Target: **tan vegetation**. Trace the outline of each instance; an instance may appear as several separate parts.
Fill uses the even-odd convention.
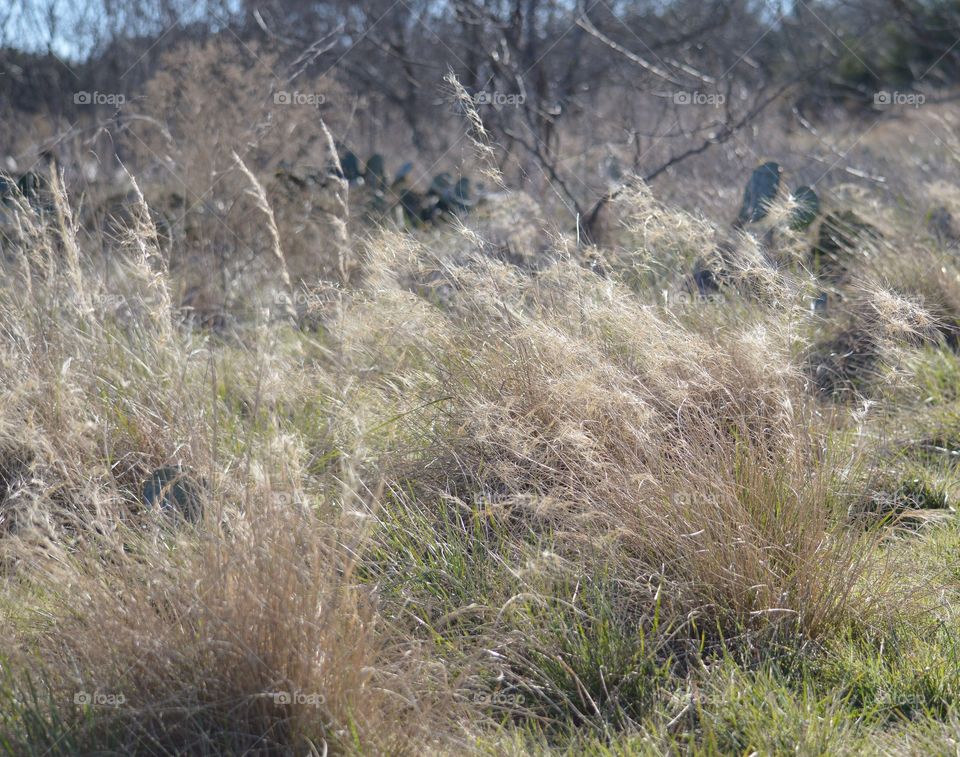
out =
[[[960,224],[956,106],[917,73],[939,55],[947,82],[959,59],[938,49],[940,16],[921,5],[892,3],[913,25],[908,39],[886,21],[875,30],[894,54],[879,62],[852,39],[875,21],[856,4],[831,4],[813,35],[807,6],[773,24],[743,3],[626,4],[569,17],[567,4],[518,3],[508,18],[487,2],[363,4],[324,3],[328,16],[293,1],[215,23],[144,38],[150,47],[113,85],[130,96],[118,106],[33,113],[25,84],[64,64],[53,59],[0,85],[24,110],[0,123],[0,345],[0,754],[954,754],[960,741],[960,521]],[[909,70],[929,104],[879,109],[862,54],[884,76]],[[121,35],[72,76],[95,83],[130,56]],[[135,24],[148,9],[122,2],[103,11]],[[647,61],[629,24],[663,38]],[[0,74],[36,57],[0,49]]]
[[[948,241],[915,234],[892,208],[862,202],[854,209],[882,232],[860,238],[840,274],[818,282],[809,269],[810,234],[788,230],[789,199],[761,231],[732,232],[659,201],[641,182],[615,198],[612,234],[595,249],[578,249],[575,235],[535,228],[528,198],[503,192],[460,222],[418,232],[348,226],[343,202],[339,235],[313,252],[326,277],[287,270],[288,216],[277,215],[256,174],[237,156],[264,278],[233,278],[222,322],[197,323],[178,296],[196,274],[174,267],[135,181],[123,232],[104,257],[53,174],[46,208],[19,199],[5,228],[0,430],[3,538],[1,745],[11,753],[139,752],[370,753],[570,751],[777,751],[797,741],[809,752],[921,750],[949,745],[960,687],[952,660],[958,532],[951,512],[955,485],[957,266]],[[173,464],[191,472],[204,516],[193,526],[143,495],[151,471]],[[693,282],[694,267],[705,259],[723,267],[722,286],[705,294]],[[833,294],[824,313],[809,306],[822,285]],[[199,269],[212,266],[202,247],[190,250]],[[344,246],[357,272],[343,275]]]

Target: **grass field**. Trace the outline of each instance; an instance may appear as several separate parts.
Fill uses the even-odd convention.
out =
[[[291,274],[268,196],[247,171],[265,244],[263,271],[215,323],[190,317],[178,305],[184,282],[171,269],[142,197],[131,205],[110,257],[101,238],[80,227],[81,207],[54,182],[47,208],[21,201],[7,210],[0,313],[0,748],[11,754],[141,753],[388,754],[956,754],[960,748],[960,525],[955,512],[960,448],[960,260],[951,231],[929,225],[929,195],[887,197],[836,192],[822,213],[848,211],[858,219],[832,257],[810,257],[822,220],[804,232],[790,228],[791,200],[784,194],[764,221],[739,232],[667,203],[637,184],[611,201],[606,236],[594,247],[540,223],[522,194],[502,193],[459,222],[421,231],[369,228],[314,251],[334,282],[310,286]],[[693,272],[706,260],[719,273],[716,287],[697,288]],[[172,471],[159,494],[146,493],[158,470]],[[945,207],[960,194],[940,186]]]

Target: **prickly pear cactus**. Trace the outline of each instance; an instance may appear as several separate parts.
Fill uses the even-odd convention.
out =
[[[925,218],[927,227],[940,242],[955,242],[960,238],[957,234],[953,216],[946,207],[941,205],[932,209],[927,213]]]
[[[356,183],[360,178],[362,174],[360,161],[356,154],[348,150],[339,157],[343,178],[351,184]]]
[[[402,191],[399,197],[399,205],[402,210],[402,218],[404,225],[410,228],[423,228],[425,219],[425,198],[423,194],[411,189],[407,189]]]
[[[410,161],[402,164],[392,179],[388,177],[384,158],[379,152],[369,158],[362,172],[365,188],[361,196],[365,197],[365,217],[379,221],[387,217],[392,218],[398,226],[414,229],[420,229],[454,216],[461,216],[483,200],[482,184],[473,185],[469,177],[461,176],[454,177],[448,172],[439,173],[433,178],[425,191],[419,189],[411,183],[415,165]],[[344,178],[350,177],[350,153],[341,145],[341,163]]]
[[[142,483],[141,494],[142,500],[147,507],[158,509],[166,515],[183,519],[191,523],[198,523],[202,517],[203,506],[200,485],[191,478],[178,466],[163,466],[153,471],[148,479]]]
[[[469,177],[460,177],[452,191],[451,196],[451,204],[458,212],[464,212],[473,206],[474,202],[471,196],[471,186]]]
[[[398,170],[394,179],[394,184],[406,183],[413,169],[413,162],[405,162]]]
[[[38,198],[44,182],[40,176],[32,171],[29,171],[20,176],[17,183],[20,192],[26,199],[34,200]]]
[[[800,186],[792,193],[797,204],[790,216],[790,226],[793,230],[802,231],[810,227],[820,212],[820,200],[815,191],[810,186]]]
[[[441,197],[449,191],[453,185],[452,179],[450,174],[446,172],[442,172],[434,177],[428,190],[428,194],[437,195],[435,196]]]
[[[813,248],[811,256],[812,260],[813,272],[819,276],[830,278],[842,277],[848,269],[852,258],[863,252],[862,248],[868,243],[881,237],[879,230],[863,220],[852,211],[842,210],[827,214],[819,226],[816,243]]]
[[[443,172],[434,177],[426,193],[422,214],[424,222],[431,222],[437,220],[450,211],[448,203],[453,185],[452,179],[449,173]]]
[[[16,189],[16,182],[11,178],[4,175],[0,174],[0,202],[6,205],[12,205],[17,192]]]
[[[385,191],[387,186],[385,160],[381,154],[375,153],[367,162],[365,172],[365,179],[368,185],[376,191]]]
[[[747,223],[755,223],[766,217],[771,204],[775,199],[779,190],[782,169],[777,162],[767,162],[755,169],[745,189],[742,205],[735,225],[741,226]]]

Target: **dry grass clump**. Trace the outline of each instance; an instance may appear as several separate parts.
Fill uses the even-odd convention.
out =
[[[560,263],[531,279],[497,263],[479,260],[467,267],[445,269],[446,285],[460,296],[443,327],[434,320],[428,338],[406,341],[401,353],[420,370],[396,381],[399,392],[422,406],[437,403],[422,429],[434,443],[408,470],[395,473],[425,491],[452,494],[469,501],[489,492],[515,515],[559,537],[569,556],[615,542],[617,557],[652,600],[653,594],[677,616],[695,620],[701,632],[729,638],[747,630],[800,631],[812,638],[854,617],[867,618],[883,604],[855,587],[870,568],[861,548],[841,535],[845,496],[835,490],[849,462],[836,459],[817,408],[808,398],[801,367],[792,360],[789,318],[761,317],[712,335],[687,327],[668,309],[642,304],[629,290],[571,263]],[[390,332],[395,347],[405,336],[394,325],[370,333]],[[371,326],[380,315],[366,303],[362,321]],[[440,380],[424,381],[424,374],[434,373]],[[354,349],[370,350],[360,339]]]
[[[809,360],[813,379],[821,390],[836,398],[858,398],[875,394],[878,388],[890,389],[901,375],[899,369],[911,348],[938,340],[939,321],[919,297],[905,295],[890,289],[875,281],[862,279],[846,291],[848,296],[824,331],[828,334],[811,347]]]
[[[304,469],[311,465],[307,441],[290,434],[289,409],[296,398],[303,413],[305,376],[283,377],[304,356],[283,344],[288,326],[254,326],[229,346],[187,329],[172,306],[169,277],[144,205],[133,209],[126,258],[113,271],[123,288],[111,292],[79,250],[63,195],[56,194],[56,218],[36,234],[0,291],[4,328],[0,367],[5,393],[0,426],[2,483],[0,561],[4,569],[1,746],[12,753],[73,753],[94,751],[170,753],[413,752],[442,737],[429,729],[444,677],[420,656],[416,643],[390,633],[372,588],[363,584],[355,570],[365,542],[363,512],[375,507],[376,494],[359,499],[349,459],[304,485]],[[195,472],[204,515],[198,527],[176,526],[168,515],[148,507],[140,488],[152,468],[173,463]]]
[[[16,264],[0,287],[0,382],[6,388],[0,416],[4,625],[12,642],[4,648],[3,723],[9,747],[216,752],[397,752],[458,746],[456,729],[474,736],[505,715],[544,727],[631,728],[674,705],[671,696],[728,651],[743,666],[820,649],[846,631],[879,632],[921,604],[878,546],[877,535],[847,517],[864,495],[864,444],[841,406],[825,409],[806,374],[809,337],[818,322],[801,306],[810,280],[770,253],[777,237],[746,235],[723,248],[727,279],[714,300],[675,301],[683,273],[654,265],[666,256],[683,268],[717,231],[638,192],[629,219],[637,250],[618,249],[603,272],[586,268],[567,239],[535,266],[504,263],[495,223],[415,235],[385,232],[366,239],[358,273],[318,282],[307,297],[311,315],[294,323],[282,231],[254,169],[241,168],[261,220],[266,254],[283,295],[272,313],[237,320],[232,329],[206,332],[177,310],[172,274],[138,187],[122,249],[103,270],[78,239],[64,195],[55,183],[52,212],[23,218]],[[874,285],[856,301],[854,326],[889,365],[900,345],[923,340],[934,323],[916,300]],[[205,507],[201,524],[177,527],[148,505],[141,484],[154,468],[179,464],[193,473]],[[87,708],[80,694],[125,697],[122,708]]]
[[[544,232],[548,225],[543,209],[531,195],[518,192],[506,192],[490,195],[463,221],[470,236],[482,239],[490,257],[531,269],[536,269],[544,265],[551,257],[550,240]]]
[[[436,699],[430,691],[433,674],[418,661],[415,647],[396,648],[368,590],[357,586],[353,562],[336,542],[346,536],[321,525],[314,513],[302,514],[279,501],[249,503],[243,520],[224,533],[213,527],[198,537],[162,532],[151,541],[123,527],[93,539],[90,548],[70,555],[63,542],[49,543],[47,553],[24,552],[19,572],[22,626],[7,629],[8,669],[23,693],[27,679],[43,683],[43,700],[4,704],[6,718],[23,718],[29,725],[20,749],[90,750],[213,753],[296,751],[314,753],[365,751],[406,753],[435,738],[427,731]]]
[[[931,239],[919,238],[909,245],[896,240],[875,261],[869,272],[891,290],[913,298],[921,304],[936,321],[935,327],[949,347],[955,350],[960,346],[960,258],[953,244],[943,244]]]
[[[346,196],[328,164],[337,157],[323,119],[338,121],[350,107],[349,99],[329,77],[311,77],[300,67],[288,67],[276,55],[225,35],[201,44],[187,42],[164,54],[160,68],[136,99],[115,128],[125,168],[109,160],[95,167],[102,179],[89,187],[80,219],[94,243],[103,245],[108,260],[117,254],[115,238],[129,221],[127,207],[136,202],[136,193],[122,171],[128,169],[138,175],[168,252],[168,264],[175,276],[172,294],[176,304],[192,307],[197,318],[213,324],[232,314],[251,318],[260,304],[247,302],[250,295],[272,304],[274,230],[268,229],[256,198],[249,197],[250,179],[232,157],[237,154],[269,197],[293,282],[344,278],[348,265],[343,259]],[[71,147],[87,159],[90,152],[111,156],[116,149],[106,129],[98,129],[87,145]]]
[[[599,245],[599,255],[606,265],[619,271],[626,282],[640,290],[648,290],[670,282],[680,274],[692,271],[697,261],[712,256],[722,238],[716,227],[705,219],[669,206],[654,197],[650,188],[638,179],[632,179],[611,195],[600,207],[591,240]]]

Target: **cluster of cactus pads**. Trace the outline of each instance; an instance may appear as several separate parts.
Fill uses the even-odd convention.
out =
[[[470,179],[462,176],[455,179],[447,172],[435,176],[426,190],[422,191],[410,185],[410,178],[413,171],[413,163],[403,163],[391,180],[387,171],[385,158],[379,153],[375,153],[364,163],[350,150],[341,148],[340,156],[341,176],[352,186],[363,187],[369,194],[368,206],[371,215],[380,216],[393,215],[399,223],[411,228],[420,228],[438,221],[465,214],[478,202],[473,192]]]
[[[847,259],[861,241],[879,238],[879,231],[861,219],[851,210],[839,209],[821,216],[821,205],[819,197],[813,189],[807,186],[800,186],[792,192],[794,204],[789,221],[790,228],[796,231],[806,231],[820,218],[810,256],[813,273],[821,277],[834,278],[844,273],[847,268]],[[740,211],[733,226],[739,229],[759,222],[767,217],[771,206],[778,196],[782,174],[782,168],[775,162],[767,162],[755,169],[746,186]]]
[[[734,228],[742,228],[747,225],[758,223],[766,218],[779,193],[783,171],[777,162],[767,162],[755,169],[746,186],[740,211],[734,224]],[[795,205],[790,218],[790,228],[799,231],[803,231],[812,225],[820,213],[820,199],[811,187],[804,185],[796,188],[792,193]]]
[[[28,171],[15,178],[0,173],[0,203],[8,207],[13,206],[20,197],[32,204],[40,204],[42,195],[47,191],[47,180],[40,174],[32,171]]]
[[[792,193],[792,209],[786,225],[795,232],[811,232],[812,240],[808,263],[813,274],[826,284],[839,282],[849,269],[851,256],[855,255],[865,242],[879,238],[881,233],[850,210],[840,209],[822,214],[820,198],[812,188],[804,185],[794,189]],[[782,189],[783,170],[777,162],[766,162],[755,168],[747,183],[739,212],[732,225],[735,230],[761,229],[764,244],[769,245],[774,238],[775,229],[761,223],[767,218]],[[708,267],[702,260],[697,263],[693,272],[694,281],[701,291],[715,291],[725,279],[722,262],[719,270]],[[827,294],[822,292],[813,305],[816,310],[826,306]]]
[[[53,210],[52,199],[47,180],[38,172],[28,171],[15,177],[0,173],[0,242],[12,243],[19,237],[18,224],[13,218],[19,208],[28,207],[39,213],[47,213]]]

